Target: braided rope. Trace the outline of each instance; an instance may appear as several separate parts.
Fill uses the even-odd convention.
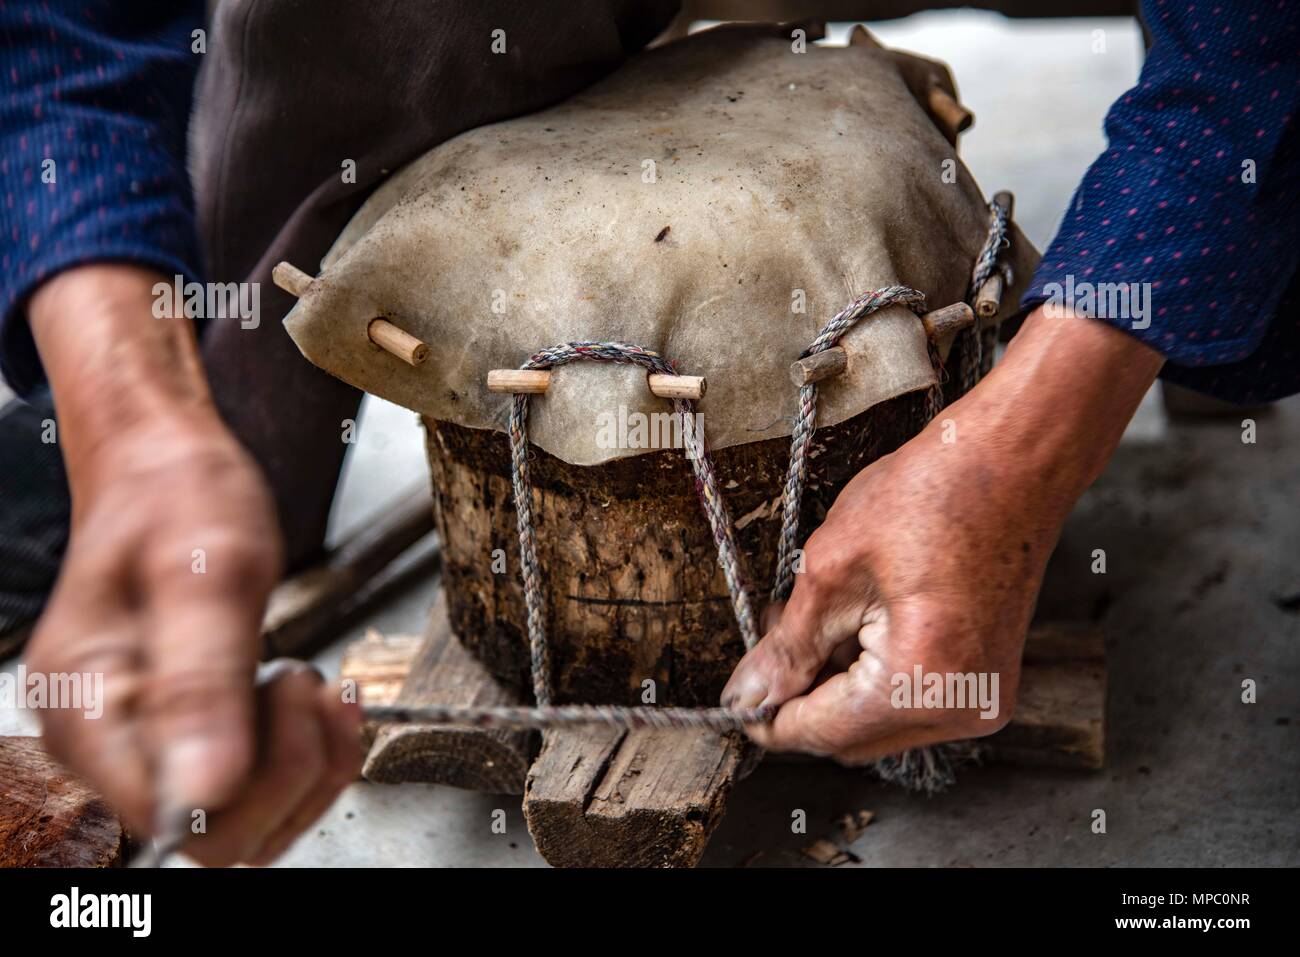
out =
[[[783,494],[783,512],[775,581],[771,593],[772,602],[783,601],[793,588],[794,554],[798,533],[799,515],[807,472],[808,447],[816,426],[818,385],[814,382],[800,386],[798,409],[792,430],[790,459]],[[924,312],[925,296],[908,286],[892,285],[862,295],[827,322],[801,358],[822,352],[836,345],[840,338],[862,318],[890,305],[905,305],[918,314]]]
[[[770,721],[776,715],[777,705],[746,709],[629,707],[609,705],[553,705],[549,648],[544,621],[545,611],[532,517],[532,486],[529,472],[527,429],[529,394],[514,394],[508,427],[523,586],[525,595],[535,706],[507,707],[382,706],[365,708],[369,720],[455,725],[512,730],[593,725],[638,728],[705,728],[724,732]],[[697,494],[712,531],[737,624],[747,650],[759,642],[752,606],[738,557],[733,528],[702,435],[696,433],[693,400],[673,399],[674,412],[681,418],[682,434],[695,442],[691,460]],[[792,589],[800,507],[807,477],[808,449],[816,427],[818,388],[815,382],[800,387],[798,410],[792,427],[790,460],[783,492],[783,512],[772,601],[784,600]],[[526,370],[551,369],[580,359],[635,364],[655,374],[678,375],[674,365],[656,352],[629,343],[577,341],[540,350],[519,368]],[[905,305],[919,316],[925,309],[925,295],[905,285],[892,285],[863,294],[829,320],[800,357],[814,355],[833,347],[858,321],[888,306]],[[933,791],[944,783],[929,779],[949,776],[947,754],[922,748],[877,763],[877,769],[888,777],[915,776],[916,765],[927,769],[913,785]],[[993,270],[1005,240],[1006,214],[997,204],[991,204],[990,233],[972,271],[970,302]],[[927,412],[930,419],[942,408],[942,365],[932,342],[927,347],[939,380],[927,394]]]
[[[966,300],[973,308],[981,287],[997,268],[999,255],[1009,242],[1006,235],[1008,223],[1007,209],[995,202],[989,202],[989,229],[983,246],[975,259],[967,292]],[[984,336],[978,320],[972,328],[963,332],[962,363],[961,378],[964,391],[968,391],[976,382],[984,360]]]
[[[527,421],[529,395],[515,393],[509,425],[512,460],[512,476],[531,652],[534,695],[538,705],[548,705],[551,699],[549,653],[543,619],[544,611],[531,511],[531,486],[527,458]],[[753,648],[759,638],[747,589],[744,585],[733,530],[702,436],[694,435],[694,403],[688,399],[673,399],[674,412],[682,419],[682,435],[692,435],[696,446],[690,459],[695,475],[697,493],[713,534],[733,608],[746,648]],[[657,353],[632,344],[616,342],[574,342],[545,349],[533,355],[521,369],[549,369],[582,359],[634,364],[654,373],[678,375],[672,364]]]
[[[543,728],[606,725],[619,727],[668,729],[687,728],[705,728],[721,732],[742,729],[747,725],[765,723],[775,714],[776,707],[744,709],[663,707],[626,707],[606,705],[547,705],[535,707],[484,707],[480,708],[425,706],[411,708],[399,706],[379,706],[365,709],[367,720],[428,724],[453,724],[493,730],[525,730]]]

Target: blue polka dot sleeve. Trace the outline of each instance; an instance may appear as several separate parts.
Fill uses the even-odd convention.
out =
[[[61,270],[90,261],[125,261],[153,267],[166,274],[199,279],[199,256],[192,197],[185,161],[186,128],[200,55],[192,52],[192,31],[203,27],[203,0],[30,0],[0,0],[0,273],[0,372],[15,391],[24,394],[44,378],[24,313],[27,298],[41,282]]]
[[[1292,0],[1257,2],[1154,0],[1143,4],[1152,44],[1138,84],[1113,105],[1105,122],[1109,148],[1090,167],[1030,285],[1024,305],[1063,304],[1129,332],[1167,357],[1165,378],[1236,402],[1265,400],[1300,391],[1300,346],[1297,197],[1300,182],[1295,123],[1300,90],[1300,4]]]

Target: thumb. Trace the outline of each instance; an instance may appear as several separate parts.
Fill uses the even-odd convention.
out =
[[[796,585],[789,602],[764,616],[765,625],[770,622],[769,614],[777,619],[760,642],[743,657],[723,690],[721,701],[725,707],[749,708],[782,703],[808,689],[826,664],[832,652],[844,637],[812,596],[813,590],[804,586],[801,578]]]
[[[191,594],[159,596],[152,611],[150,655],[144,716],[156,767],[158,793],[174,804],[189,808],[216,809],[227,803],[250,772],[254,762],[254,679],[258,648],[257,614],[228,594]]]

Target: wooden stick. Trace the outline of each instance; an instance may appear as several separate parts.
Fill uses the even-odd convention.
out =
[[[1010,285],[1012,278],[1010,267],[1004,264],[993,272],[980,288],[977,294],[975,311],[981,320],[987,320],[996,317],[1001,308],[1001,301],[1006,287]]]
[[[985,281],[976,295],[976,313],[981,320],[994,318],[1000,310],[1002,297],[1007,287],[1012,284],[1013,276],[1008,265],[1004,264]],[[1010,228],[1014,209],[1014,195],[1009,191],[1002,190],[995,193],[992,200],[992,204],[1000,208]]]
[[[377,316],[368,323],[367,334],[371,342],[393,355],[413,366],[419,366],[428,358],[428,345],[383,318]],[[299,298],[303,297],[314,282],[313,278],[288,262],[279,262],[272,270],[272,281],[281,288]]]
[[[970,306],[964,302],[959,302],[922,315],[920,319],[930,339],[936,341],[947,335],[958,332],[974,323],[976,317]]]
[[[549,388],[552,372],[548,370],[495,369],[488,372],[487,382],[489,391],[503,393],[543,394]],[[650,392],[661,398],[701,399],[707,392],[707,382],[703,376],[683,376],[653,373],[647,376]]]
[[[928,95],[928,107],[937,124],[944,133],[949,142],[955,145],[959,135],[971,126],[974,119],[973,114],[963,107],[942,87],[935,85],[930,88]]]
[[[314,279],[288,262],[280,262],[272,269],[272,277],[274,284],[298,298],[306,294]]]
[[[695,400],[703,397],[707,390],[707,383],[704,377],[696,376],[685,376],[653,373],[647,376],[650,391],[658,397],[672,399],[678,398]]]
[[[489,391],[501,393],[542,394],[546,392],[550,384],[551,372],[547,370],[496,369],[488,371],[487,382]]]
[[[843,346],[835,346],[824,351],[795,361],[790,368],[790,379],[797,387],[835,376],[844,372],[848,364],[848,353]],[[937,340],[948,334],[959,331],[974,322],[974,314],[967,304],[960,302],[923,314],[920,319],[930,340]]]
[[[992,202],[1003,210],[1006,218],[1008,222],[1012,221],[1014,208],[1014,195],[1009,191],[1003,190],[995,193]]]
[[[373,343],[412,366],[419,366],[428,358],[428,346],[418,339],[383,318],[375,318],[368,324],[368,336]]]
[[[1107,676],[1104,634],[1093,624],[1045,623],[1032,625],[1024,649],[1017,706],[1008,727],[981,742],[988,744],[993,761],[1028,767],[1052,767],[1099,771],[1105,764],[1105,709]]]
[[[795,386],[801,386],[843,373],[847,365],[848,356],[843,347],[835,346],[826,350],[798,360],[792,363],[789,370],[790,377]]]

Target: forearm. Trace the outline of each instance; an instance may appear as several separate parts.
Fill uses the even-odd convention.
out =
[[[972,393],[941,414],[934,428],[950,418],[956,423],[956,444],[971,442],[992,466],[991,482],[1016,482],[1020,488],[1002,489],[1015,495],[1029,494],[1062,521],[1082,492],[1102,473],[1141,400],[1159,372],[1164,360],[1145,344],[1101,322],[1085,318],[1048,316],[1041,307],[1030,313],[1002,359]]]
[[[117,463],[113,451],[115,439],[149,430],[157,432],[161,447],[172,437],[190,431],[221,428],[200,362],[193,324],[186,318],[156,318],[153,314],[153,285],[167,280],[156,273],[130,265],[93,264],[64,271],[38,288],[29,303],[29,323],[51,386],[60,420],[60,439],[74,499]],[[168,455],[168,449],[159,447],[158,455]]]

